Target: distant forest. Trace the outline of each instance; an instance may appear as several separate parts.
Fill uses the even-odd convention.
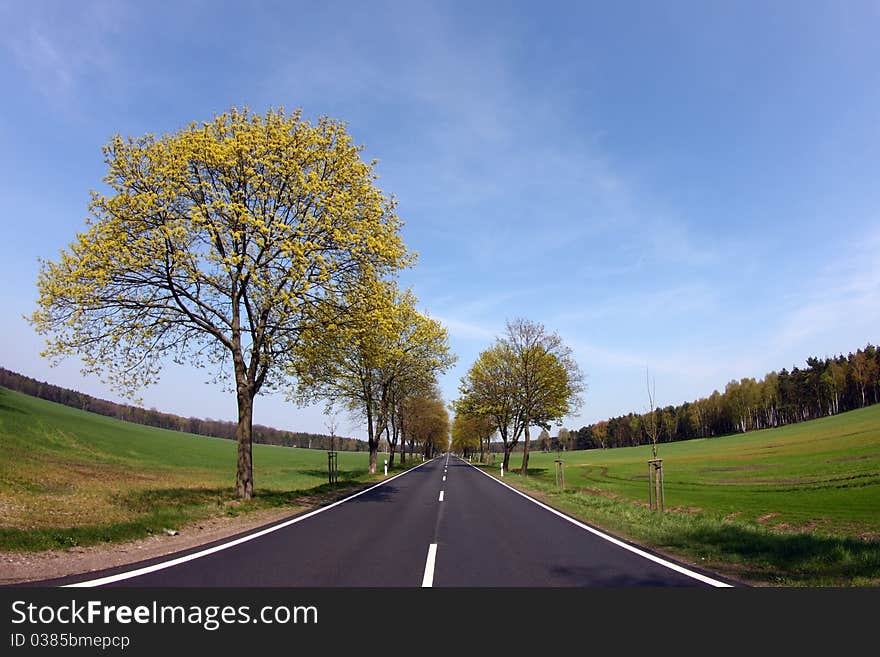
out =
[[[0,386],[64,405],[134,423],[201,435],[235,440],[237,422],[195,418],[186,418],[176,415],[113,402],[37,380],[0,367]],[[253,439],[255,443],[304,448],[330,449],[330,435],[288,431],[253,424]],[[336,436],[335,441],[337,451],[367,451],[367,443],[363,440]]]
[[[728,383],[723,393],[716,391],[706,398],[654,410],[659,427],[659,441],[667,442],[724,435],[782,426],[848,411],[880,402],[880,349],[869,344],[853,353],[822,359],[813,357],[806,360],[806,367],[771,372],[762,379],[745,378]],[[550,437],[544,433],[539,437],[539,447],[555,450],[561,447],[568,449],[604,448],[641,445],[650,443],[646,427],[647,414],[632,413],[583,427],[577,431],[561,429],[557,437]]]

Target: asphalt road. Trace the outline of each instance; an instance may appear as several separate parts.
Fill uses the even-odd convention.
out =
[[[407,471],[346,500],[236,539],[131,566],[43,584],[210,587],[214,586],[297,587],[557,587],[710,586],[724,583],[614,541],[534,502],[456,457],[443,456]]]

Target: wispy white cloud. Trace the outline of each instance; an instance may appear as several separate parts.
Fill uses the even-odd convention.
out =
[[[693,350],[677,352],[664,351],[661,358],[649,346],[625,350],[592,343],[575,337],[566,341],[572,348],[577,359],[587,371],[597,368],[605,369],[610,368],[635,370],[643,374],[646,367],[655,372],[676,377],[706,379],[716,374],[724,367],[711,356],[697,353]]]
[[[620,293],[613,291],[605,291],[602,297],[588,300],[582,306],[554,314],[553,321],[561,324],[574,325],[580,322],[599,320],[616,320],[630,323],[650,320],[652,326],[661,321],[670,321],[681,322],[683,318],[696,313],[707,314],[718,306],[718,294],[714,288],[704,283],[686,283],[659,289],[649,289],[635,293]]]
[[[572,67],[561,66],[528,89],[519,62],[523,53],[519,32],[528,32],[508,16],[504,29],[484,33],[478,38],[462,29],[443,4],[423,3],[389,6],[381,4],[369,6],[370,21],[383,26],[382,56],[369,40],[348,38],[366,8],[344,13],[339,31],[325,37],[320,49],[297,43],[278,55],[290,65],[277,67],[265,82],[267,88],[285,90],[314,111],[329,97],[339,111],[355,113],[358,128],[388,133],[387,116],[397,116],[393,138],[371,144],[380,159],[381,179],[400,195],[401,213],[416,244],[455,250],[449,257],[484,275],[516,282],[553,275],[555,263],[566,257],[566,278],[579,279],[579,269],[590,267],[592,244],[603,244],[602,265],[644,271],[658,267],[708,267],[720,261],[718,250],[688,228],[687,220],[647,195],[631,172],[612,158],[599,126],[589,129],[590,108],[583,105],[582,84]],[[561,281],[559,295],[573,294],[577,286]]]
[[[101,81],[105,87],[111,87],[110,79],[115,78],[116,62],[113,41],[121,35],[128,21],[128,10],[119,3],[100,0],[91,2],[41,4],[37,3],[8,3],[0,14],[3,36],[2,41],[15,63],[25,72],[31,83],[48,101],[60,107],[75,101],[83,83]]]
[[[599,321],[601,338],[589,338],[576,324],[609,319],[611,325],[625,321],[642,321],[632,314],[634,305],[647,311],[643,317],[701,313],[710,320],[714,309],[720,319],[744,310],[731,305],[710,286],[697,284],[673,288],[664,293],[628,295],[616,301],[613,297],[584,311],[558,315],[557,320],[564,327],[563,336],[572,347],[582,368],[591,375],[595,388],[588,391],[586,413],[570,423],[593,421],[613,415],[641,411],[646,366],[657,379],[662,404],[677,404],[708,395],[715,389],[722,390],[728,381],[748,377],[761,377],[769,371],[802,363],[808,355],[824,356],[854,349],[868,341],[877,343],[880,309],[880,230],[842,247],[828,263],[810,275],[804,275],[798,287],[789,286],[789,296],[758,311],[752,308],[742,326],[754,330],[749,338],[719,331],[717,336],[701,328],[698,341],[690,343],[667,328],[658,328],[658,341],[621,340],[613,334],[606,335],[608,323]]]
[[[880,338],[877,328],[880,322],[880,229],[872,234],[861,236],[813,275],[803,278],[801,289],[796,292],[796,301],[788,311],[771,339],[773,348],[781,350],[813,342],[825,336],[834,336],[841,349],[854,349],[866,341]]]
[[[492,341],[499,335],[498,331],[476,323],[447,316],[436,316],[435,314],[434,318],[441,322],[449,331],[452,337],[460,340],[473,341],[479,341],[488,343]]]
[[[394,128],[407,138],[378,148],[381,168],[401,192],[402,211],[449,238],[460,237],[464,223],[468,233],[459,245],[476,267],[510,263],[557,253],[580,243],[630,208],[631,185],[603,154],[598,140],[570,127],[583,121],[583,107],[570,99],[572,79],[544,80],[542,88],[523,89],[524,79],[515,62],[522,53],[514,24],[505,32],[488,32],[477,38],[462,33],[439,4],[371,7],[370,11],[387,30],[385,37],[389,49],[401,55],[377,60],[369,55],[367,42],[335,37],[324,47],[291,49],[291,66],[280,68],[265,85],[289,90],[310,101],[332,96],[340,107],[357,106],[358,122],[381,124],[391,110],[402,122]],[[347,16],[344,21],[357,21],[357,13]],[[322,72],[303,77],[302,70]],[[561,206],[567,207],[565,216],[557,215]]]

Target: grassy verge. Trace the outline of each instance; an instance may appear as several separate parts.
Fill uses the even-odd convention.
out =
[[[505,473],[505,482],[570,515],[632,541],[696,566],[703,567],[751,584],[793,586],[880,586],[880,543],[846,536],[776,530],[754,523],[738,521],[711,514],[679,512],[656,513],[630,501],[610,498],[594,492],[568,489],[564,491],[538,477],[524,478],[520,475]]]
[[[649,446],[556,453],[533,452],[530,456],[528,478],[518,476],[522,454],[513,455],[505,481],[528,490],[563,511],[629,539],[677,557],[753,583],[797,586],[880,585],[880,405],[774,430],[659,445],[659,454],[664,462],[666,513],[647,510],[648,486],[647,461],[652,455]],[[567,491],[555,488],[555,459],[564,460]]]
[[[332,487],[326,483],[326,451],[254,445],[256,497],[248,501],[236,500],[233,488],[237,450],[234,441],[202,437],[127,423],[77,410],[0,388],[0,550],[35,551],[138,539],[204,519],[237,515],[268,508],[301,508],[326,503],[384,477],[368,474],[368,453],[339,452],[339,485]]]
[[[773,430],[659,445],[659,456],[663,458],[667,507],[695,514],[714,514],[784,530],[816,532],[880,540],[880,405]],[[634,502],[647,502],[648,486],[647,460],[652,456],[649,446],[562,452],[566,483],[571,487]],[[553,482],[556,453],[531,452],[529,464],[530,476]],[[511,458],[510,471],[520,469],[521,453]]]
[[[25,529],[0,525],[0,550],[21,551],[35,551],[93,545],[101,543],[130,541],[171,530],[178,530],[196,521],[223,516],[233,517],[264,509],[287,508],[294,512],[299,509],[326,504],[346,496],[383,477],[374,475],[370,477],[353,477],[335,486],[327,484],[310,489],[288,491],[258,490],[255,499],[244,501],[236,500],[234,488],[216,489],[183,488],[138,490],[120,494],[117,499],[118,506],[130,511],[131,520],[62,527],[41,527]]]

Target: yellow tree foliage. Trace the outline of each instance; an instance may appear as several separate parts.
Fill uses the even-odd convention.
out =
[[[504,445],[503,467],[508,470],[510,454],[522,435],[524,440],[522,474],[526,474],[529,454],[529,427],[538,425],[548,430],[551,423],[557,421],[577,409],[581,403],[580,393],[584,391],[583,376],[569,349],[555,333],[547,333],[542,324],[523,319],[516,319],[507,323],[505,336],[496,340],[494,345],[480,354],[461,382],[460,389],[461,396],[455,405],[457,413],[486,417],[498,432]]]
[[[253,397],[264,388],[276,385],[287,375],[292,349],[305,325],[317,316],[344,319],[349,312],[337,300],[353,296],[352,289],[408,265],[412,259],[400,237],[394,199],[386,197],[375,184],[374,163],[365,163],[342,122],[325,117],[313,123],[279,109],[259,115],[234,108],[208,122],[192,124],[173,134],[124,139],[116,135],[104,149],[109,194],[92,193],[87,227],[55,261],[43,261],[38,281],[38,308],[30,318],[37,331],[47,337],[46,356],[55,359],[69,355],[82,357],[84,368],[128,394],[155,381],[166,358],[199,366],[214,365],[234,386],[239,407],[237,493],[244,499],[253,495],[251,436]]]
[[[302,335],[297,345],[293,372],[297,380],[297,388],[290,394],[302,405],[322,400],[330,407],[341,405],[354,412],[362,413],[367,425],[370,455],[369,470],[375,472],[379,441],[393,419],[394,410],[405,391],[419,391],[429,387],[438,374],[446,371],[456,360],[449,347],[447,330],[439,323],[416,310],[416,299],[411,291],[400,291],[394,281],[370,279],[343,302],[356,310],[331,333],[324,330],[329,320],[318,317]]]
[[[513,370],[512,375],[516,392],[516,403],[524,434],[522,474],[527,475],[530,444],[529,428],[536,425],[548,430],[551,424],[579,408],[582,402],[580,394],[584,390],[583,375],[570,350],[557,333],[548,333],[542,324],[521,317],[507,322],[505,335],[500,342],[511,352],[513,359]]]
[[[397,424],[401,439],[401,461],[405,461],[407,446],[411,457],[415,455],[417,447],[421,453],[427,456],[433,451],[441,448],[442,436],[448,433],[448,414],[436,377],[429,381],[406,381],[395,390],[395,404],[391,417]]]
[[[523,431],[523,415],[518,402],[519,394],[516,372],[517,362],[513,350],[505,344],[497,340],[494,345],[480,353],[462,380],[459,389],[461,395],[454,404],[456,415],[468,415],[486,418],[493,429],[497,431],[504,448],[503,467],[508,471],[510,454],[516,446]]]
[[[449,448],[450,430],[449,413],[437,390],[432,392],[408,397],[405,404],[407,413],[407,435],[411,443],[419,442],[423,454],[429,458]]]
[[[467,457],[481,446],[482,437],[477,426],[478,418],[475,416],[456,414],[452,422],[451,437],[451,442],[452,450]]]

